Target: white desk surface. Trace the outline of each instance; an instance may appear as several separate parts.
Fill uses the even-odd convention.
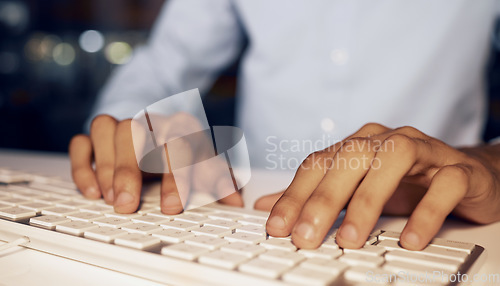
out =
[[[17,247],[0,253],[0,286],[9,285],[70,285],[74,286],[81,285],[158,285],[155,283],[125,274],[112,271],[56,256],[28,249]],[[470,242],[483,246],[487,251],[487,259],[479,274],[500,274],[500,223],[480,226],[454,220],[447,220],[437,236],[461,241]],[[70,180],[70,167],[68,157],[63,154],[43,153],[8,150],[0,150],[0,167],[4,167],[53,176],[57,176]],[[264,194],[278,191],[287,186],[291,179],[293,174],[276,172],[253,171],[251,181],[248,185],[244,196],[247,207],[251,207],[256,198]],[[407,218],[393,217],[382,217],[375,228],[380,229],[402,231]]]

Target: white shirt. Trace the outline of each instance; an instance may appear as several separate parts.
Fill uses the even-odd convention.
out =
[[[106,113],[122,119],[131,117],[143,108],[167,96],[198,87],[203,95],[207,92],[220,70],[234,61],[247,36],[249,43],[243,57],[238,79],[238,124],[245,132],[252,165],[272,169],[295,169],[307,154],[330,145],[354,132],[367,122],[376,122],[391,127],[411,125],[454,146],[479,143],[486,112],[483,77],[492,25],[497,11],[496,0],[421,0],[417,1],[381,0],[170,0],[161,12],[148,45],[138,50],[128,65],[118,68],[100,96],[93,116]]]

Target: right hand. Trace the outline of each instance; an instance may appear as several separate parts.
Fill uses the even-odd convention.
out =
[[[119,121],[108,115],[100,115],[93,119],[91,126],[90,136],[81,134],[74,136],[69,144],[69,151],[73,180],[85,197],[92,199],[103,197],[106,203],[114,206],[116,212],[123,213],[131,213],[137,210],[140,202],[140,196],[144,174],[139,169],[134,150],[131,129],[131,119]],[[183,208],[172,172],[162,175],[161,192],[161,209],[164,214],[176,214],[182,212]],[[200,179],[219,188],[233,187],[232,183],[213,175],[213,172],[207,174]],[[243,202],[240,194],[236,192],[220,200],[221,202],[236,206],[242,206]],[[197,177],[198,182],[200,176],[208,173],[204,170],[191,175]],[[92,164],[95,163],[95,170]]]

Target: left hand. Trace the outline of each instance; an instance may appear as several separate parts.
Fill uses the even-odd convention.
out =
[[[313,153],[301,164],[291,184],[284,193],[276,194],[263,198],[256,203],[257,208],[264,208],[280,197],[272,209],[266,228],[271,236],[286,236],[292,233],[292,240],[300,248],[315,248],[319,246],[343,208],[347,206],[347,211],[336,237],[338,244],[345,248],[359,248],[363,245],[382,213],[402,215],[411,215],[401,235],[400,241],[403,247],[412,250],[419,250],[425,247],[439,230],[447,216],[451,213],[470,221],[478,223],[488,223],[500,220],[500,175],[498,163],[500,154],[498,146],[494,148],[481,147],[458,150],[411,127],[392,129],[373,123],[364,126],[358,131],[344,140],[321,151]]]

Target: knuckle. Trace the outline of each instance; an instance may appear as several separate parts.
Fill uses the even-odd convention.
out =
[[[386,127],[380,124],[376,123],[370,122],[361,127],[358,132],[362,133],[366,133],[372,135],[382,133],[386,131],[387,129]]]
[[[342,151],[346,151],[350,153],[356,153],[363,154],[371,152],[373,147],[372,140],[366,137],[356,137],[348,140],[342,145],[341,150]]]
[[[329,153],[330,152],[328,152],[324,150],[320,150],[312,153],[308,155],[304,161],[302,162],[301,167],[303,169],[308,170],[312,167],[321,162],[325,162],[327,160],[331,157]]]
[[[423,134],[422,132],[415,128],[411,126],[401,126],[403,127],[396,128],[395,131],[399,133],[406,134],[404,135],[415,137],[420,135]]]
[[[398,152],[398,153],[406,155],[412,158],[415,158],[417,154],[416,153],[416,149],[415,142],[411,138],[406,135],[402,134],[393,134],[384,140],[383,145],[385,150],[388,150]]]
[[[450,178],[454,181],[456,181],[460,183],[461,184],[468,184],[470,173],[470,171],[468,167],[461,165],[453,165],[451,166],[446,166],[442,168],[439,172],[441,175]]]

